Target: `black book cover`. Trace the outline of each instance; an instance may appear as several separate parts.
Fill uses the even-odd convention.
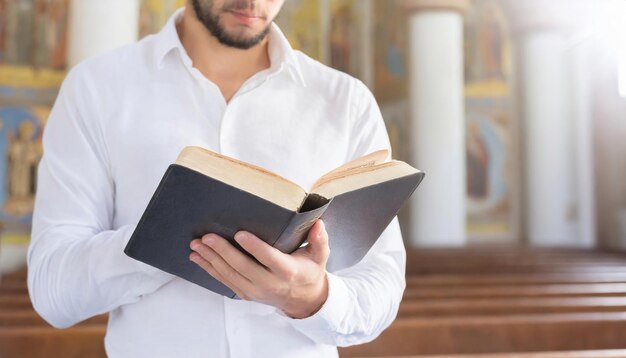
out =
[[[320,217],[324,222],[328,233],[330,250],[331,254],[326,269],[331,272],[355,265],[364,257],[420,183],[425,175],[422,171],[414,174],[398,178],[335,196],[325,212]]]
[[[236,247],[242,250],[233,238],[235,233],[241,230],[249,231],[284,253],[290,253],[300,247],[317,218],[323,218],[329,234],[331,253],[329,261],[333,269],[348,267],[360,261],[422,179],[423,173],[414,174],[339,195],[329,200],[314,194],[310,194],[299,212],[294,212],[271,202],[180,165],[172,164],[168,168],[141,218],[124,251],[128,256],[197,284],[219,294],[233,298],[235,294],[189,259],[191,241],[208,233],[215,233],[227,239]]]

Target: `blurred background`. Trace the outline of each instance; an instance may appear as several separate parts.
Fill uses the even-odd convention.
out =
[[[328,65],[362,80],[374,93],[386,123],[395,157],[427,172],[426,179],[399,215],[408,252],[407,290],[397,321],[377,341],[341,351],[342,356],[367,356],[498,353],[512,357],[514,352],[549,352],[540,357],[567,356],[625,356],[626,352],[607,349],[626,348],[626,103],[626,0],[287,0],[276,21],[295,48]],[[0,278],[0,356],[101,356],[106,317],[98,317],[78,327],[56,332],[33,313],[25,286],[25,263],[36,184],[36,166],[42,154],[41,138],[48,115],[67,70],[83,59],[158,32],[175,9],[184,5],[186,0],[0,0]]]

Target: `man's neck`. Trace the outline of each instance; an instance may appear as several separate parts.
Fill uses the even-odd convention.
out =
[[[216,37],[212,36],[204,26],[196,17],[191,6],[187,6],[182,20],[176,27],[182,44],[192,61],[194,66],[207,78],[218,85],[227,103],[246,80],[259,71],[270,67],[270,61],[268,53],[268,41],[267,37],[257,45],[249,49],[244,50],[222,45]]]

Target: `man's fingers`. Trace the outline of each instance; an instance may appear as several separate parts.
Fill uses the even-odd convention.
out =
[[[219,254],[199,240],[193,240],[190,245],[191,249],[198,254],[211,265],[220,276],[228,282],[232,283],[235,286],[246,292],[251,292],[253,286],[251,282],[222,258]]]
[[[257,282],[266,278],[264,275],[266,272],[259,264],[233,246],[225,239],[215,234],[207,234],[202,237],[202,243],[212,249],[216,253],[231,267],[243,276],[250,281]]]
[[[240,231],[234,237],[238,244],[245,250],[257,259],[262,264],[273,272],[278,272],[280,273],[285,271],[287,266],[288,255],[286,255],[249,232]]]
[[[325,229],[324,224],[322,220],[317,220],[316,222],[309,232],[307,240],[309,244],[306,246],[306,250],[314,261],[320,264],[326,264],[330,251],[328,243],[328,235]]]
[[[249,299],[239,288],[224,278],[209,262],[202,258],[202,256],[196,252],[192,252],[190,255],[190,260],[198,265],[208,273],[216,279],[225,285],[233,291],[239,297],[245,300]]]

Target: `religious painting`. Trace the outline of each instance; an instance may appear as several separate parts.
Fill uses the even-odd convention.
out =
[[[0,184],[4,190],[0,190],[0,220],[2,224],[2,238],[11,237],[14,242],[17,237],[23,236],[28,237],[36,189],[37,166],[42,154],[42,145],[41,140],[42,130],[51,107],[41,106],[22,107],[18,106],[0,106],[0,157],[4,160],[0,160]]]
[[[392,159],[401,160],[414,165],[411,160],[410,145],[410,120],[409,122],[410,111],[409,102],[405,99],[385,103],[380,107],[390,141],[392,153]],[[409,237],[409,233],[411,213],[411,205],[406,205],[398,212],[398,218],[406,238]]]
[[[506,16],[499,1],[493,0],[477,0],[473,4],[464,22],[464,71],[466,83],[477,82],[488,80],[496,80],[505,81],[510,78],[512,55],[510,39],[510,31]]]
[[[42,154],[42,145],[41,140],[44,126],[66,72],[47,69],[37,69],[27,66],[0,66],[0,240],[5,243],[9,242],[22,244],[28,242],[35,194],[36,190],[37,166]]]
[[[5,63],[6,61],[6,52],[7,34],[6,36],[7,30],[7,23],[8,19],[7,10],[9,0],[0,0],[0,64]]]
[[[368,75],[363,72],[367,70],[366,62],[372,54],[366,53],[366,42],[370,41],[369,37],[370,33],[367,22],[371,4],[371,1],[361,0],[330,0],[330,6],[329,37],[328,41],[329,47],[329,66],[363,80]]]
[[[400,101],[388,102],[380,107],[389,137],[392,150],[392,158],[400,160],[410,162],[409,158],[410,156],[409,138],[410,134],[409,123],[409,106],[407,100],[398,100]]]
[[[48,116],[50,108],[41,106],[26,107],[9,106],[0,108],[0,156],[6,160],[0,162],[0,170],[3,174],[0,178],[0,183],[6,190],[0,193],[0,203],[2,203],[1,219],[20,219],[32,213],[34,200],[36,176],[36,166],[42,154],[41,139],[42,128]]]
[[[408,47],[408,30],[407,19],[403,10],[401,0],[374,0],[373,20],[374,68],[374,94],[379,102],[398,100],[406,97],[408,85],[408,70],[407,65]]]
[[[37,31],[35,46],[35,66],[39,67],[55,69],[65,69],[67,61],[68,37],[69,9],[69,0],[36,0],[35,15],[35,27]]]
[[[67,60],[67,35],[69,8],[69,0],[0,0],[0,64],[33,66],[39,68],[65,69]]]
[[[65,70],[38,69],[28,66],[12,66],[0,65],[0,105],[19,105],[23,106],[38,105],[43,105],[52,106],[57,95],[61,84],[66,74]]]
[[[67,37],[69,9],[69,0],[0,0],[0,215],[0,239],[3,244],[15,244],[19,245],[28,244],[36,184],[36,169],[42,154],[41,137],[43,127],[66,72],[68,41]]]
[[[2,6],[4,10],[3,20],[4,24],[0,26],[0,30],[3,31],[0,35],[4,40],[4,45],[3,62],[16,65],[20,64],[25,65],[32,65],[34,45],[34,34],[35,34],[33,22],[34,18],[34,0],[4,0]]]
[[[485,240],[512,240],[516,238],[518,205],[517,194],[518,183],[515,166],[518,161],[516,155],[511,103],[509,99],[509,88],[503,83],[487,83],[478,85],[466,86],[466,153],[467,223],[470,240],[478,241]]]
[[[141,0],[139,26],[139,37],[142,38],[147,35],[159,32],[176,9],[185,6],[187,0]]]
[[[285,2],[280,12],[275,21],[281,29],[289,41],[292,47],[305,53],[311,57],[319,61],[324,61],[326,56],[325,40],[323,39],[324,27],[322,21],[322,5],[327,5],[327,2],[323,0],[290,0]]]

